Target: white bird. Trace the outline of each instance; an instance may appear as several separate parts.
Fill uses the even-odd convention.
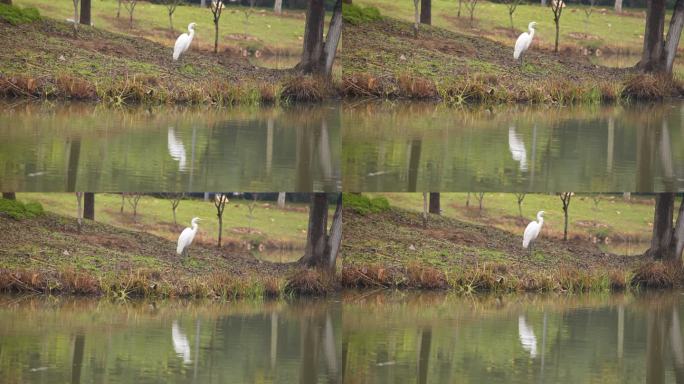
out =
[[[179,170],[184,171],[187,165],[187,158],[185,149],[182,141],[176,137],[175,131],[173,127],[169,127],[167,137],[167,145],[170,156],[175,160],[179,162]]]
[[[185,334],[182,333],[178,325],[176,319],[172,323],[172,340],[175,351],[177,355],[182,357],[184,364],[191,363],[191,352],[188,340]]]
[[[516,132],[514,126],[510,126],[508,136],[509,145],[509,149],[512,155],[513,160],[519,162],[519,168],[522,172],[527,170],[527,166],[526,151],[524,143],[521,138]]]
[[[537,340],[535,335],[532,329],[526,322],[525,316],[521,315],[520,314],[518,328],[519,326],[519,338],[522,345],[523,349],[529,353],[532,358],[536,357],[537,353]]]
[[[527,51],[531,44],[535,33],[536,22],[533,21],[528,24],[528,32],[525,32],[519,35],[515,45],[513,57],[516,60],[520,59],[521,65],[523,60],[522,55]]]
[[[524,231],[522,247],[527,249],[530,245],[530,252],[532,252],[532,246],[538,237],[543,225],[544,219],[543,220],[544,211],[539,211],[537,214],[537,220],[529,223]]]
[[[191,227],[188,227],[183,230],[178,239],[177,248],[177,254],[182,255],[183,253],[187,253],[187,249],[191,244],[197,232],[198,228],[198,222],[202,219],[196,217],[191,220]]]
[[[196,23],[193,22],[188,25],[188,33],[184,33],[179,36],[176,41],[174,46],[173,61],[178,60],[179,56],[188,50],[193,39],[195,32],[194,28],[195,28]]]

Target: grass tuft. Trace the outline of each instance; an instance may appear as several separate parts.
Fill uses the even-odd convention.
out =
[[[33,22],[38,20],[41,18],[38,10],[32,7],[22,8],[15,6],[4,4],[0,4],[0,20],[4,21],[12,25],[16,25]]]
[[[389,201],[383,196],[370,198],[359,193],[343,193],[343,206],[352,210],[359,214],[364,215],[371,213],[378,213],[390,210]]]
[[[0,212],[16,220],[34,218],[43,214],[44,212],[42,205],[40,203],[34,202],[23,203],[19,201],[0,198]]]

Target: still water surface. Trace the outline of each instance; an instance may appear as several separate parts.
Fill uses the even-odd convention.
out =
[[[14,106],[0,105],[0,189],[14,191],[129,191],[133,192],[178,191],[252,191],[256,192],[291,191],[336,191],[341,188],[340,169],[339,108],[333,105],[280,108],[232,108],[228,109],[159,107],[127,110],[89,105],[18,104]]]
[[[156,302],[146,301],[124,303],[83,299],[8,297],[0,297],[0,375],[2,383],[340,383],[341,307],[335,300],[323,301],[271,302],[230,302],[225,304],[177,301]]]
[[[643,192],[684,190],[684,103],[606,107],[546,107],[506,106],[489,109],[467,109],[420,103],[361,103],[345,106],[342,120],[342,162],[344,191],[515,191],[538,192],[579,191],[630,191]]]
[[[684,381],[684,343],[681,319],[684,315],[684,296],[680,293],[633,296],[546,296],[458,297],[436,294],[359,294],[347,294],[343,300],[343,381],[351,383],[651,383],[674,383]]]

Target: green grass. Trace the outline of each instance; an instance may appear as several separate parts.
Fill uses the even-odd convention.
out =
[[[16,220],[20,220],[29,218],[33,218],[43,214],[43,208],[40,203],[34,202],[22,203],[21,201],[4,199],[0,198],[0,213],[3,213]]]
[[[379,197],[370,198],[362,194],[346,193],[343,198],[343,203],[346,208],[349,208],[360,214],[365,215],[371,213],[377,213],[389,210],[389,203],[386,198],[381,196]]]
[[[546,236],[562,237],[564,219],[561,202],[558,196],[543,194],[527,194],[522,205],[523,219],[518,219],[519,215],[516,197],[510,193],[485,193],[483,201],[483,211],[479,212],[476,194],[472,193],[470,199],[470,209],[465,209],[467,193],[441,193],[441,208],[444,216],[470,222],[494,226],[515,234],[521,233],[528,222],[535,219],[537,211],[545,210],[544,232]],[[572,198],[569,210],[569,237],[576,235],[585,238],[597,237],[601,238],[610,237],[616,240],[623,238],[646,240],[650,239],[653,219],[653,202],[650,197],[642,198],[632,196],[632,202],[627,202],[617,195],[600,195],[596,205],[592,195],[578,194]],[[385,193],[370,195],[387,197],[390,205],[418,212],[422,210],[422,193]]]
[[[355,24],[359,24],[372,21],[377,20],[381,18],[380,11],[375,7],[371,6],[365,7],[361,7],[354,4],[349,4],[343,6],[343,21],[347,23]]]
[[[20,24],[32,22],[40,19],[40,14],[38,10],[32,7],[23,8],[10,6],[5,4],[0,4],[0,20],[3,20],[13,25],[18,25]]]
[[[194,217],[202,218],[197,239],[209,243],[215,244],[218,236],[218,222],[213,202],[193,199],[182,200],[177,209],[178,228],[174,228],[171,205],[169,200],[144,195],[139,202],[137,217],[133,218],[133,210],[126,200],[123,214],[120,213],[121,203],[121,196],[117,194],[95,194],[96,221],[122,228],[145,231],[175,241],[181,230],[190,225],[190,220]],[[230,201],[226,206],[223,218],[223,242],[248,243],[270,243],[297,248],[303,248],[306,241],[306,234],[308,215],[305,204],[287,204],[287,210],[278,210],[273,202],[257,201],[250,224],[248,205],[253,202],[239,199]],[[74,194],[62,193],[21,193],[16,196],[20,200],[40,202],[47,211],[68,217],[76,217],[76,199]],[[248,233],[251,225],[252,232]]]
[[[186,30],[187,25],[192,22],[197,22],[195,39],[192,43],[207,49],[213,48],[214,30],[212,15],[209,8],[203,9],[197,6],[179,6],[173,16],[174,30],[173,35],[169,31],[168,11],[164,5],[139,1],[133,16],[134,22],[132,31],[129,27],[127,11],[122,7],[120,19],[116,20],[117,0],[99,0],[92,3],[92,22],[95,27],[107,30],[141,36],[172,46],[177,36]],[[220,47],[238,47],[251,50],[264,49],[297,55],[301,50],[301,40],[304,30],[304,12],[287,10],[286,15],[278,16],[269,8],[254,7],[248,20],[245,16],[249,11],[249,7],[226,5],[220,20]],[[45,16],[59,20],[73,17],[73,6],[71,1],[36,0],[13,0],[15,5],[36,7]]]
[[[587,22],[584,10],[587,6],[568,3],[563,11],[560,24],[561,32],[560,41],[562,45],[585,46],[607,46],[611,48],[640,52],[643,43],[644,19],[640,13],[645,10],[624,8],[629,16],[616,15],[610,7],[597,6]],[[456,17],[458,9],[458,2],[451,0],[432,0],[432,24],[435,26],[476,35],[487,34],[497,40],[513,45],[515,37],[496,32],[497,28],[510,29],[510,25],[507,8],[504,4],[484,1],[479,2],[475,9],[475,21],[471,28],[468,11],[464,5],[459,19]],[[538,3],[530,4],[523,3],[518,6],[513,16],[515,36],[527,29],[527,24],[531,21],[537,21],[536,45],[540,43],[548,47],[552,47],[555,35],[555,29],[551,7],[542,7]],[[363,6],[372,5],[380,9],[383,16],[388,16],[408,21],[413,21],[413,5],[411,1],[375,0],[359,0],[354,3]],[[590,39],[584,39],[584,34],[590,35]],[[599,11],[606,8],[605,14]]]

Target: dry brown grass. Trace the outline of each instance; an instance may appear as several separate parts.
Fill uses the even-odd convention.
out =
[[[622,97],[632,100],[643,101],[648,101],[661,100],[666,97],[673,95],[676,89],[676,85],[672,79],[666,76],[661,75],[647,74],[641,74],[632,76],[626,80],[622,92]]]
[[[681,262],[670,262],[655,261],[644,264],[635,270],[631,280],[631,285],[636,287],[645,288],[654,288],[658,289],[665,288],[672,288],[680,285],[684,276],[684,271]]]
[[[304,296],[323,296],[331,292],[334,288],[331,277],[314,269],[303,269],[298,271],[288,278],[284,288],[286,293]]]
[[[323,79],[310,76],[296,76],[285,81],[281,93],[281,99],[287,102],[319,102],[324,100],[330,94],[327,82]]]

